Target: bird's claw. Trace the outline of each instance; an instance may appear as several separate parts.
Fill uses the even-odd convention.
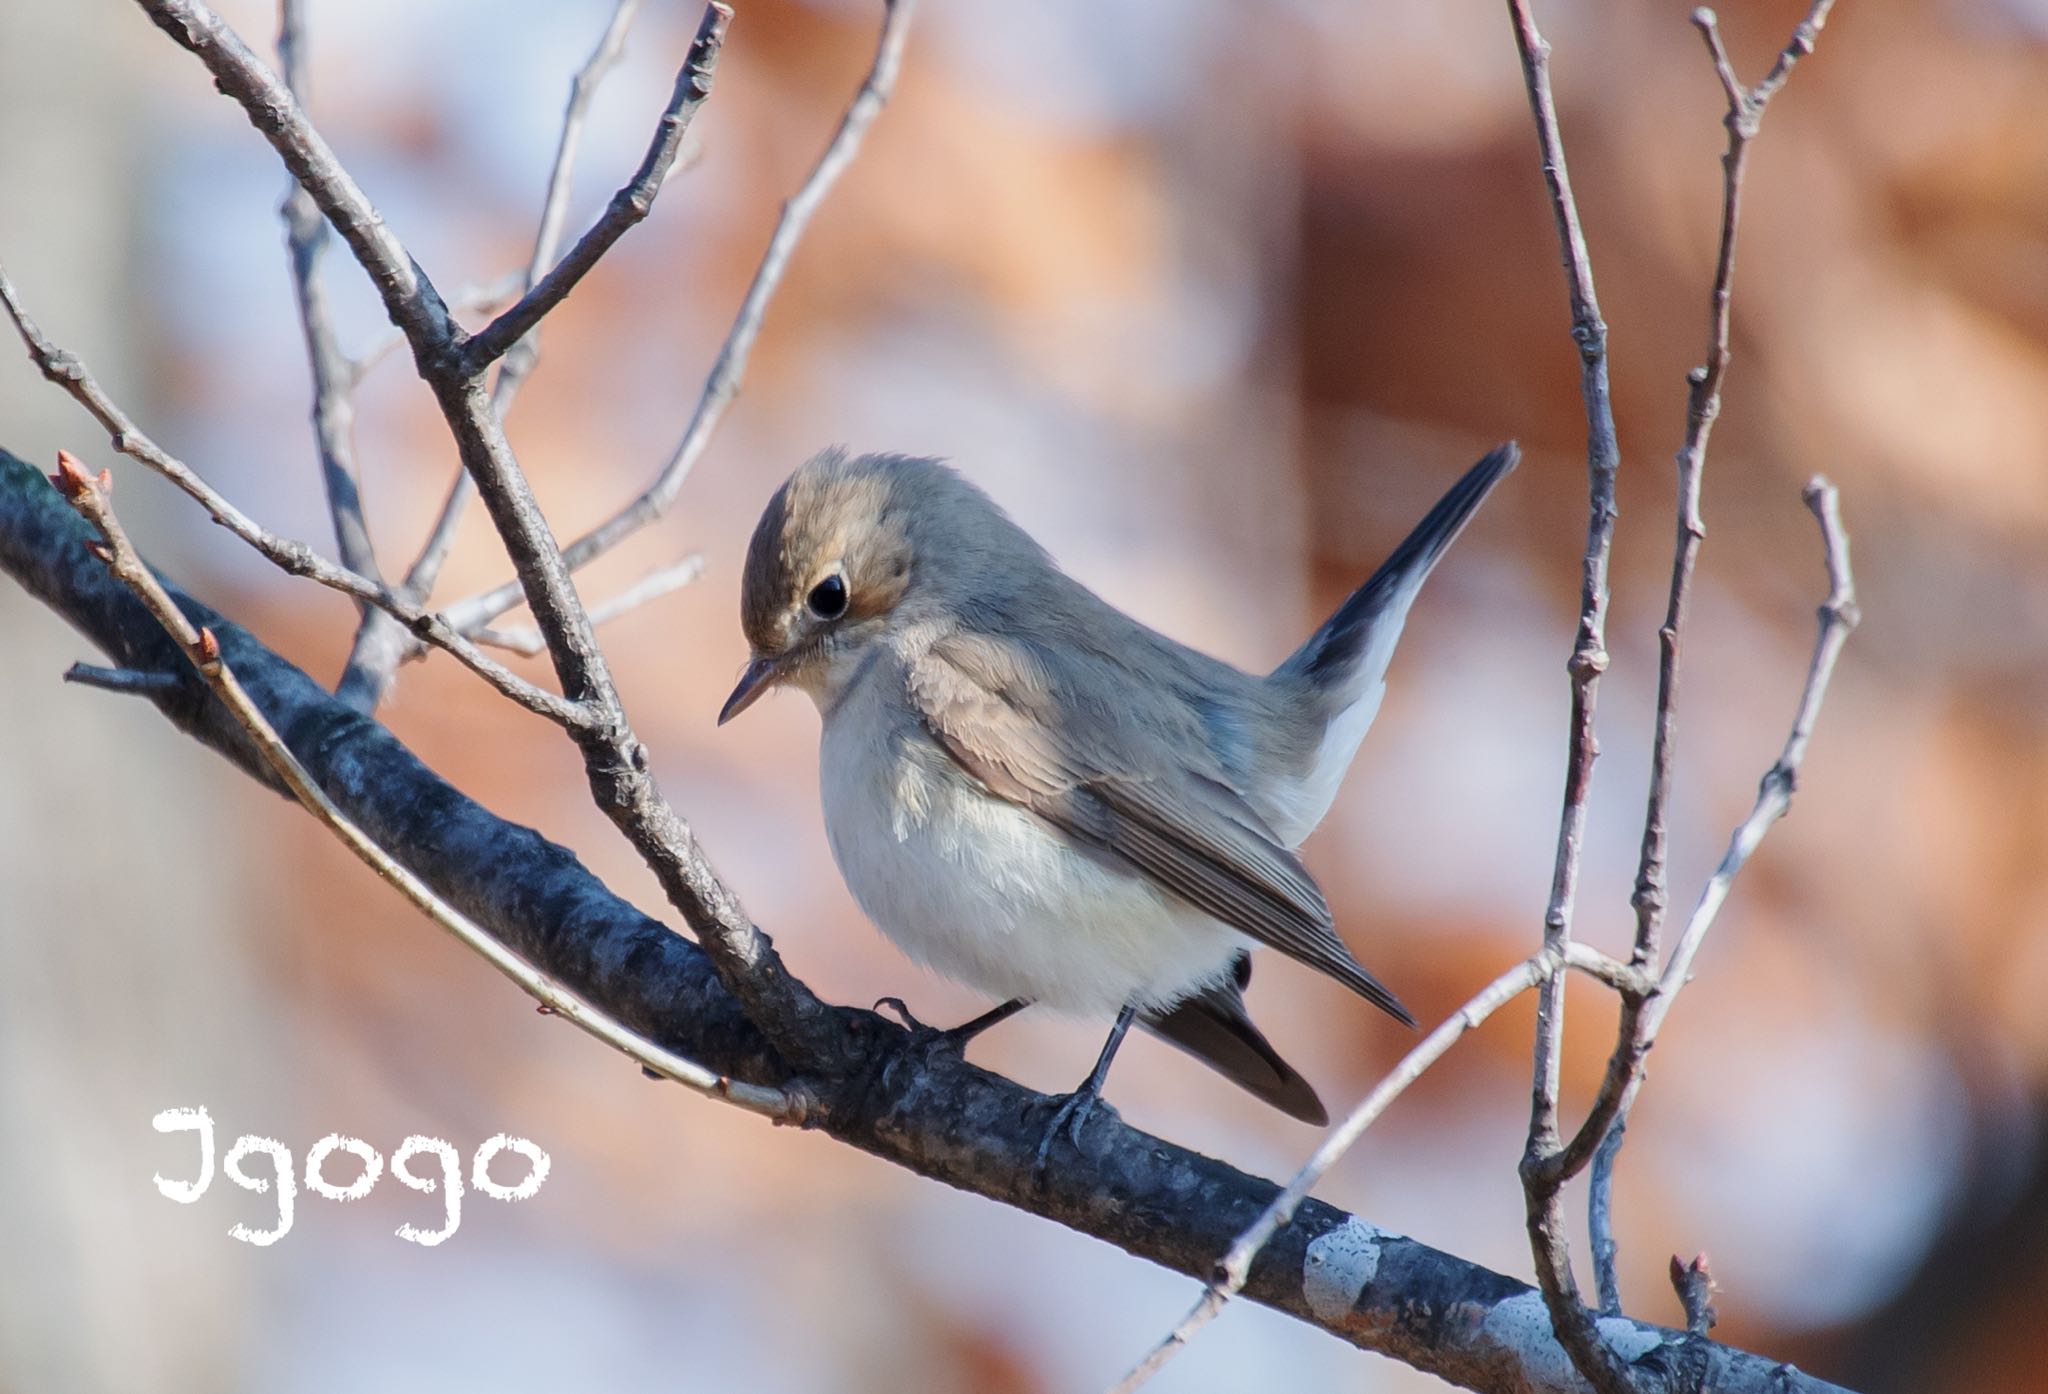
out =
[[[886,1007],[898,1017],[902,1025],[914,1035],[922,1035],[935,1030],[922,1023],[910,1010],[902,998],[894,996],[884,996],[875,1001],[871,1010],[879,1014]]]
[[[1063,1132],[1078,1152],[1081,1148],[1081,1131],[1100,1101],[1099,1091],[1083,1088],[1064,1097],[1050,1119],[1038,1145],[1033,1164],[1033,1178],[1042,1187],[1048,1176],[1048,1166],[1053,1146]]]
[[[965,1049],[975,1032],[970,1029],[957,1028],[949,1029],[935,1028],[924,1023],[912,1013],[902,999],[891,996],[878,999],[873,1007],[879,1013],[885,1006],[899,1018],[911,1037],[907,1047],[928,1059],[940,1055],[964,1056]]]

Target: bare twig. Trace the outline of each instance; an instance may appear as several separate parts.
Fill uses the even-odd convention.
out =
[[[1718,1317],[1712,1298],[1715,1286],[1706,1254],[1700,1252],[1688,1264],[1675,1255],[1671,1256],[1669,1268],[1672,1283],[1686,1316],[1688,1334],[1704,1338],[1717,1322]]]
[[[1287,1224],[1309,1191],[1396,1099],[1458,1041],[1513,998],[1552,975],[1553,963],[1540,954],[1521,961],[1500,975],[1411,1049],[1336,1129],[1330,1131],[1309,1160],[1234,1243],[1196,1303],[1177,1326],[1160,1341],[1112,1388],[1111,1394],[1130,1394],[1149,1380],[1162,1367],[1245,1286],[1252,1263],[1277,1231]]]
[[[205,64],[224,93],[236,100],[334,227],[371,278],[394,325],[404,332],[423,370],[458,352],[464,337],[443,300],[307,118],[288,88],[220,17],[199,0],[137,0],[156,25]]]
[[[621,57],[628,32],[642,0],[617,0],[611,18],[591,54],[573,77],[547,185],[532,252],[514,293],[530,291],[556,256],[566,215],[576,161],[591,104],[599,87]],[[426,542],[403,580],[402,591],[423,606],[428,601],[455,540],[463,516],[474,493],[474,482],[467,470],[458,468]],[[371,711],[380,703],[399,666],[406,658],[423,652],[420,646],[365,625],[358,630],[342,685],[358,691]],[[501,423],[538,358],[538,329],[526,332],[498,364],[490,404]]]
[[[65,390],[109,433],[113,447],[166,479],[205,508],[213,519],[287,573],[309,579],[394,615],[415,638],[442,648],[519,705],[572,730],[589,722],[587,714],[570,702],[517,676],[437,616],[391,591],[386,586],[322,558],[304,542],[278,537],[248,517],[187,465],[158,446],[105,392],[78,356],[52,342],[26,313],[4,270],[0,268],[0,305],[11,319],[31,357],[46,379]]]
[[[1727,100],[1719,244],[1709,306],[1706,360],[1688,375],[1687,431],[1676,457],[1678,493],[1676,536],[1666,617],[1659,631],[1660,661],[1650,780],[1634,902],[1638,922],[1630,962],[1642,973],[1658,971],[1661,926],[1666,904],[1667,810],[1675,745],[1675,719],[1681,636],[1704,528],[1701,516],[1702,477],[1711,433],[1721,408],[1721,391],[1730,355],[1732,293],[1747,153],[1771,97],[1783,85],[1799,55],[1810,51],[1833,0],[1817,0],[1766,79],[1746,92],[1737,80],[1711,9],[1695,9],[1693,16]],[[1618,1311],[1609,1194],[1618,1135],[1611,1148],[1606,1143],[1639,1079],[1656,1032],[1647,1028],[1644,993],[1624,993],[1615,1047],[1587,1119],[1556,1158],[1552,1171],[1560,1183],[1581,1171],[1600,1149],[1607,1157],[1593,1178],[1589,1202],[1602,1309]]]
[[[1818,610],[1819,631],[1794,722],[1777,762],[1764,774],[1753,809],[1735,831],[1723,858],[1709,879],[1664,968],[1655,996],[1644,1008],[1645,1021],[1653,1039],[1681,986],[1689,980],[1692,961],[1726,898],[1733,881],[1768,830],[1789,808],[1813,729],[1842,649],[1860,618],[1850,558],[1849,539],[1840,518],[1838,489],[1823,476],[1814,476],[1801,494],[1819,524],[1831,590]]]
[[[1620,1315],[1623,1311],[1617,1269],[1618,1245],[1614,1237],[1612,1218],[1612,1178],[1614,1165],[1626,1133],[1626,1120],[1617,1115],[1595,1152],[1589,1181],[1588,1202],[1588,1226],[1600,1312],[1604,1315]]]
[[[293,796],[373,870],[434,921],[551,1010],[655,1072],[708,1096],[726,1099],[743,1108],[778,1121],[802,1122],[803,1109],[798,1099],[785,1091],[732,1080],[649,1041],[578,997],[515,954],[449,904],[369,838],[343,814],[298,761],[227,666],[212,630],[194,626],[134,550],[111,507],[111,475],[104,471],[95,479],[70,455],[62,451],[52,483],[102,534],[109,571],[136,594],[171,636]]]
[[[1822,476],[1816,476],[1805,486],[1802,497],[1820,525],[1830,590],[1819,610],[1819,629],[1805,684],[1790,733],[1776,763],[1764,774],[1752,811],[1735,830],[1723,858],[1707,882],[1653,990],[1643,996],[1634,1032],[1623,1045],[1634,1066],[1621,1085],[1598,1156],[1605,1158],[1593,1177],[1596,1257],[1612,1272],[1613,1256],[1611,1229],[1606,1221],[1613,1157],[1644,1077],[1641,1061],[1654,1043],[1678,995],[1689,980],[1692,962],[1726,899],[1734,881],[1773,823],[1787,812],[1817,717],[1842,649],[1860,618],[1850,561],[1849,540],[1840,518],[1838,490]]]
[[[710,93],[713,73],[733,11],[720,0],[712,1],[641,165],[630,180],[618,190],[603,213],[568,252],[531,290],[468,341],[464,351],[466,371],[474,375],[509,350],[572,290],[618,239],[647,215],[677,155],[692,119]],[[622,38],[624,24],[615,11],[613,28],[607,30],[607,41],[615,30]]]
[[[353,412],[348,393],[354,373],[338,345],[318,270],[327,240],[327,225],[305,191],[294,181],[281,210],[286,223],[296,298],[314,384],[312,417],[326,494],[342,565],[370,579],[381,580],[362,509],[359,473],[353,455],[352,428]],[[287,87],[303,102],[306,88],[302,0],[281,0],[278,51]],[[365,621],[373,611],[364,605]]]
[[[592,624],[599,627],[652,601],[669,594],[695,581],[703,572],[704,562],[702,555],[693,554],[679,562],[651,573],[624,591],[589,610]],[[530,627],[502,629],[487,627],[473,635],[477,643],[530,656],[539,654],[544,649],[544,640],[538,630]]]
[[[1147,1353],[1112,1390],[1110,1394],[1129,1394],[1147,1382],[1244,1287],[1254,1262],[1318,1182],[1402,1093],[1448,1052],[1457,1041],[1522,992],[1551,976],[1553,960],[1540,952],[1506,970],[1408,1052],[1339,1126],[1328,1134],[1315,1153],[1232,1246],[1201,1295],[1182,1321]],[[1634,982],[1625,965],[1576,943],[1567,950],[1568,965],[1610,985]]]
[[[1588,430],[1589,522],[1582,572],[1580,618],[1570,660],[1571,709],[1566,780],[1552,883],[1545,915],[1543,952],[1561,962],[1569,948],[1591,777],[1598,750],[1594,724],[1598,682],[1608,663],[1605,638],[1619,453],[1609,389],[1606,328],[1598,304],[1589,255],[1568,173],[1548,67],[1549,49],[1531,13],[1529,0],[1508,0],[1565,269]],[[1539,989],[1530,1128],[1522,1163],[1528,1227],[1537,1276],[1559,1340],[1599,1394],[1628,1394],[1627,1376],[1614,1352],[1600,1341],[1580,1299],[1565,1237],[1558,1184],[1548,1175],[1561,1142],[1558,1116],[1565,1003],[1563,975],[1552,973]]]
[[[72,664],[63,675],[63,681],[123,694],[149,696],[159,694],[178,687],[181,681],[178,675],[166,672],[107,667],[80,662]]]
[[[360,471],[355,460],[353,435],[355,367],[340,349],[332,324],[319,269],[328,238],[328,225],[304,188],[294,181],[283,203],[295,293],[313,384],[312,424],[322,477],[342,565],[376,582],[383,583],[362,507]],[[303,0],[281,0],[278,52],[286,87],[303,103],[307,88]],[[358,647],[367,640],[396,648],[410,644],[405,632],[386,611],[359,601]],[[365,690],[352,661],[345,666],[336,688],[337,696],[362,711],[374,709],[375,695]]]
[[[652,484],[627,506],[563,550],[570,569],[581,568],[664,514],[674,501],[742,385],[752,347],[788,265],[818,208],[858,153],[864,137],[893,91],[916,0],[884,0],[885,17],[871,66],[820,157],[801,187],[786,203],[680,441]],[[522,599],[518,584],[510,582],[447,607],[445,614],[457,628],[469,633],[512,608]]]

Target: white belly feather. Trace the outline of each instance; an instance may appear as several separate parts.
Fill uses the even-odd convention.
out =
[[[827,721],[821,745],[822,793],[829,840],[838,866],[861,908],[892,941],[917,962],[998,999],[1020,998],[1077,1014],[1112,1015],[1128,1001],[1165,1005],[1224,977],[1247,940],[1235,930],[1170,898],[1141,877],[1084,855],[1036,816],[984,791],[934,746],[905,750],[923,733],[889,730],[859,693]]]

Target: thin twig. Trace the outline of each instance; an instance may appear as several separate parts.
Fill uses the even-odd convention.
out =
[[[703,573],[704,559],[700,554],[693,554],[679,562],[651,573],[621,593],[591,608],[590,617],[593,625],[600,627],[650,602],[691,584]],[[503,629],[486,627],[473,636],[478,644],[510,650],[528,656],[538,655],[545,647],[544,638],[537,629],[529,627]]]
[[[296,301],[313,381],[312,424],[341,565],[373,580],[382,580],[362,509],[360,475],[353,453],[353,407],[348,395],[354,374],[337,341],[319,271],[328,236],[327,224],[304,189],[294,181],[280,209],[286,224]],[[281,0],[277,47],[286,87],[303,103],[307,87],[303,0]],[[363,619],[367,623],[374,609],[364,604]]]
[[[816,211],[858,153],[864,137],[894,90],[916,0],[884,0],[884,20],[871,66],[809,176],[785,205],[680,441],[652,484],[631,503],[564,549],[565,560],[572,570],[582,567],[663,515],[674,501],[740,389],[768,307]],[[448,606],[445,613],[455,627],[470,633],[518,604],[523,593],[514,581]]]
[[[466,369],[473,375],[508,351],[562,301],[620,237],[646,217],[680,149],[690,123],[711,92],[712,76],[733,11],[720,0],[712,1],[647,151],[633,177],[615,193],[605,210],[563,258],[530,291],[469,340],[465,349]],[[615,11],[614,26],[623,36],[623,27]]]
[[[27,314],[4,268],[0,268],[0,300],[42,376],[71,395],[109,434],[114,449],[159,474],[201,505],[216,522],[289,574],[304,577],[393,614],[415,638],[444,649],[517,704],[572,730],[590,723],[587,713],[576,705],[517,676],[444,621],[377,582],[320,557],[307,543],[277,536],[252,520],[182,461],[160,448],[107,394],[77,355],[56,345]]]
[[[1676,534],[1666,617],[1659,631],[1660,662],[1649,789],[1633,904],[1638,919],[1630,963],[1641,972],[1658,972],[1661,930],[1667,899],[1667,813],[1675,748],[1680,642],[1704,529],[1701,514],[1702,479],[1711,432],[1721,410],[1722,388],[1730,356],[1732,295],[1747,154],[1771,96],[1781,88],[1799,54],[1810,50],[1834,0],[1818,0],[1766,79],[1746,92],[1736,77],[1711,9],[1695,9],[1691,20],[1701,34],[1727,102],[1719,244],[1710,296],[1706,359],[1688,375],[1687,429],[1677,456]],[[1644,995],[1624,992],[1616,1042],[1599,1091],[1582,1125],[1548,1170],[1562,1185],[1604,1150],[1607,1164],[1596,1170],[1589,1197],[1597,1277],[1603,1311],[1616,1304],[1610,1194],[1614,1151],[1605,1144],[1642,1072],[1656,1032],[1647,1026]]]
[[[1588,1226],[1600,1313],[1617,1317],[1623,1313],[1617,1269],[1618,1244],[1614,1237],[1612,1217],[1612,1178],[1614,1166],[1626,1134],[1626,1119],[1617,1116],[1601,1141],[1592,1161],[1588,1195]]]
[[[1764,775],[1751,813],[1735,828],[1724,856],[1706,884],[1652,992],[1643,999],[1637,1028],[1628,1043],[1635,1067],[1620,1089],[1607,1135],[1615,1151],[1644,1078],[1641,1061],[1655,1041],[1678,995],[1690,979],[1691,967],[1736,878],[1769,829],[1788,810],[1817,717],[1841,651],[1860,618],[1850,561],[1849,540],[1840,518],[1838,490],[1822,476],[1814,476],[1801,495],[1820,525],[1830,589],[1818,612],[1819,630],[1797,713],[1779,759]],[[1594,1204],[1604,1213],[1611,1181],[1612,1154],[1604,1171],[1596,1171]],[[1611,1228],[1605,1234],[1608,1267],[1613,1265]],[[1594,1236],[1597,1256],[1604,1236],[1597,1225]]]
[[[1566,779],[1553,877],[1544,922],[1543,952],[1555,963],[1563,961],[1571,942],[1571,920],[1579,875],[1590,783],[1596,757],[1595,712],[1599,679],[1608,664],[1605,629],[1609,598],[1608,574],[1616,514],[1615,481],[1619,463],[1608,376],[1607,331],[1599,309],[1592,268],[1568,172],[1548,67],[1549,51],[1526,0],[1507,0],[1555,220],[1571,309],[1572,335],[1580,356],[1581,391],[1588,428],[1589,523],[1582,570],[1580,619],[1569,663],[1571,708]],[[1600,1340],[1580,1300],[1565,1235],[1558,1185],[1545,1175],[1561,1142],[1558,1118],[1565,1003],[1563,975],[1552,973],[1539,989],[1530,1126],[1521,1168],[1534,1266],[1557,1336],[1576,1366],[1601,1394],[1628,1394],[1627,1376],[1617,1355]]]
[[[566,216],[576,162],[591,105],[599,87],[617,63],[642,0],[618,0],[604,32],[571,83],[531,255],[514,294],[530,291],[556,256]],[[426,605],[457,536],[461,520],[474,493],[474,482],[467,469],[458,468],[428,537],[400,587],[410,599]],[[398,640],[367,625],[358,629],[342,685],[358,693],[368,711],[380,704],[401,662],[424,651],[416,643]],[[525,334],[498,364],[491,395],[491,408],[502,422],[538,358],[538,327]]]
[[[361,503],[361,474],[355,458],[353,436],[355,367],[338,346],[319,269],[328,239],[328,225],[306,190],[294,180],[282,205],[297,304],[313,385],[312,425],[321,474],[342,565],[378,583],[384,583]],[[281,0],[277,50],[286,86],[303,104],[307,90],[304,0]],[[356,647],[368,642],[392,648],[408,646],[411,640],[388,612],[360,601]],[[375,694],[365,690],[353,661],[345,665],[335,690],[337,696],[363,712],[375,709]]]
[[[1243,1289],[1258,1255],[1294,1215],[1302,1200],[1378,1118],[1458,1041],[1512,999],[1551,976],[1553,960],[1540,952],[1510,967],[1443,1022],[1409,1052],[1326,1138],[1253,1224],[1240,1235],[1218,1265],[1216,1273],[1185,1317],[1112,1387],[1111,1394],[1130,1394],[1148,1381]],[[1568,952],[1570,965],[1605,980],[1615,961],[1578,945]]]
[[[460,350],[464,338],[440,295],[308,119],[286,85],[211,8],[197,0],[137,0],[157,26],[204,63],[222,92],[236,100],[340,235],[370,277],[394,325],[404,333],[423,369]]]
[[[1700,1253],[1688,1264],[1673,1254],[1669,1267],[1672,1284],[1686,1315],[1688,1334],[1704,1339],[1718,1320],[1713,1298],[1715,1285],[1706,1254]]]
[[[111,475],[103,471],[96,479],[64,451],[51,481],[102,534],[109,571],[142,599],[296,799],[371,868],[425,914],[551,1010],[655,1072],[707,1096],[725,1099],[744,1109],[778,1121],[801,1122],[802,1106],[785,1091],[731,1080],[647,1040],[573,994],[514,953],[458,911],[365,835],[333,802],[305,770],[227,666],[211,629],[195,628],[133,548],[110,506]]]
[[[629,29],[642,0],[617,0],[610,22],[589,57],[573,77],[548,181],[533,249],[523,276],[522,293],[533,289],[557,254],[573,182],[573,174],[590,106],[600,85],[619,61]],[[423,602],[431,595],[474,487],[467,471],[458,471],[427,541],[405,579],[406,588]],[[538,358],[538,331],[528,331],[499,364],[492,391],[492,407],[502,420]]]
[[[1646,1023],[1653,1039],[1680,989],[1689,979],[1693,959],[1725,900],[1734,879],[1769,829],[1788,809],[1822,703],[1841,652],[1860,617],[1850,559],[1849,539],[1840,518],[1838,489],[1823,476],[1814,476],[1803,489],[1802,498],[1820,526],[1830,590],[1818,611],[1819,630],[1806,681],[1792,727],[1779,758],[1763,778],[1752,811],[1736,829],[1720,864],[1708,881],[1665,966],[1655,995],[1645,1008]]]
[[[144,671],[128,668],[112,668],[80,662],[72,664],[62,676],[65,682],[128,695],[154,696],[179,687],[182,681],[177,674],[154,671]]]

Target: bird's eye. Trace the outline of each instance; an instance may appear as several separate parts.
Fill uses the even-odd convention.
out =
[[[847,590],[844,578],[835,573],[824,578],[811,589],[806,599],[807,609],[820,620],[829,621],[839,618],[846,611],[848,600]]]

